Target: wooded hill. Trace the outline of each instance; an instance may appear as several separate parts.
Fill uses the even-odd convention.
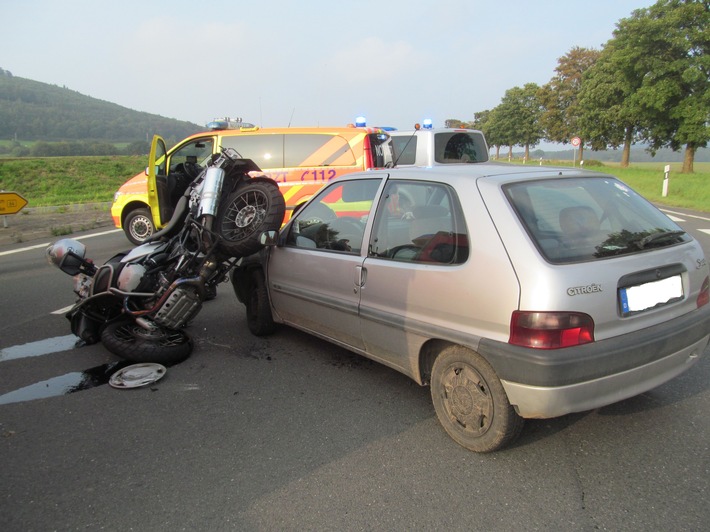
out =
[[[9,72],[0,68],[0,140],[43,141],[97,141],[109,143],[127,143],[150,140],[155,133],[167,138],[181,139],[191,134],[204,130],[204,127],[189,122],[166,118],[161,116],[133,110],[108,102],[87,96],[70,89],[14,76]]]

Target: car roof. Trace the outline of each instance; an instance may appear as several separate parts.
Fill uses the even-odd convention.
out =
[[[411,135],[417,133],[423,133],[430,132],[434,133],[449,132],[472,132],[481,133],[480,130],[465,128],[419,128],[421,129],[401,130],[395,130],[387,132],[392,136],[400,136]]]
[[[433,166],[429,167],[408,167],[372,170],[350,174],[338,178],[339,180],[354,179],[365,177],[381,177],[388,174],[391,179],[405,179],[446,182],[455,185],[459,182],[484,179],[489,182],[501,184],[516,181],[532,180],[544,178],[595,177],[614,177],[608,174],[564,167],[542,166],[526,166],[504,163],[489,162],[472,165],[465,163]]]
[[[184,140],[201,137],[218,135],[222,137],[237,136],[270,135],[277,134],[315,134],[338,135],[345,137],[355,137],[359,135],[378,133],[390,133],[379,128],[365,127],[353,127],[343,126],[341,127],[282,127],[260,128],[259,127],[249,128],[215,129],[206,129],[188,136]]]

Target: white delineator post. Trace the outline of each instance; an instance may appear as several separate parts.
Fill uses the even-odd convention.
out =
[[[670,169],[670,165],[666,165],[665,168],[664,178],[663,182],[662,191],[662,197],[666,197],[668,194],[669,179]]]

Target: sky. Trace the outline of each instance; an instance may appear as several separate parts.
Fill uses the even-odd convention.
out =
[[[0,0],[0,67],[16,76],[64,87],[135,110],[205,125],[215,117],[238,117],[263,127],[302,126],[342,126],[364,115],[369,125],[407,129],[426,118],[442,128],[446,119],[473,120],[474,113],[496,107],[508,89],[528,83],[545,84],[554,76],[559,59],[576,46],[600,49],[623,18],[656,2],[644,0],[428,0],[300,0],[212,0],[205,2],[178,0]]]

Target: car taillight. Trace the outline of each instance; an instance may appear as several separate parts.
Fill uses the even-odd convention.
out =
[[[569,312],[548,312],[516,311],[512,313],[509,344],[541,349],[552,349],[568,347],[594,342],[594,321],[588,314]]]
[[[698,309],[699,308],[710,302],[710,277],[706,277],[703,282],[701,288],[701,289],[696,301]]]

